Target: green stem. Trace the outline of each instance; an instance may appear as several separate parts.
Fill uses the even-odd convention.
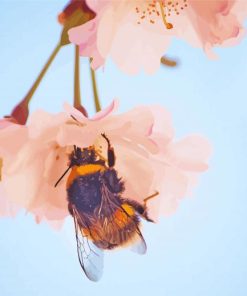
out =
[[[101,106],[99,98],[97,89],[97,85],[96,81],[95,72],[91,67],[90,65],[90,68],[91,76],[93,91],[94,96],[94,100],[95,108],[96,112],[99,112],[101,110]]]
[[[76,108],[80,108],[81,106],[81,102],[80,85],[80,61],[79,50],[79,46],[75,46],[75,60],[74,77],[74,107]]]
[[[26,101],[24,102],[28,105],[31,100],[33,95],[38,87],[40,83],[44,77],[48,69],[52,63],[59,51],[61,47],[61,46],[60,42],[55,48],[50,56],[48,60],[44,66],[36,80],[29,91],[28,92],[22,101],[22,102]]]

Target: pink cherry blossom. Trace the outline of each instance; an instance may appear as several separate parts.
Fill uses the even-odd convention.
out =
[[[172,37],[177,37],[186,40],[194,46],[203,48],[210,57],[215,57],[211,49],[216,46],[225,46],[237,44],[244,34],[245,30],[243,25],[247,12],[247,2],[242,0],[134,0],[130,1],[126,0],[87,0],[87,5],[96,13],[96,17],[87,23],[77,27],[72,28],[69,32],[70,41],[80,46],[81,51],[81,55],[92,57],[93,60],[92,67],[96,68],[103,64],[105,59],[111,57],[116,64],[124,71],[131,74],[136,74],[139,70],[143,70],[148,73],[152,73],[156,71],[160,64],[160,59],[167,50]]]
[[[171,121],[171,116],[164,108],[156,106],[141,106],[121,114],[116,114],[117,104],[115,100],[108,108],[98,113],[93,117],[89,119],[77,110],[65,103],[65,111],[54,115],[41,110],[33,113],[27,126],[19,127],[19,131],[13,141],[13,135],[17,130],[6,130],[5,136],[0,132],[0,147],[4,142],[11,146],[16,142],[17,147],[10,150],[6,147],[0,151],[4,160],[2,179],[1,183],[7,197],[21,207],[34,214],[37,222],[44,220],[53,225],[60,225],[68,214],[66,192],[66,177],[62,180],[55,189],[54,185],[68,166],[68,158],[74,146],[82,147],[95,146],[105,158],[107,145],[100,133],[105,133],[110,139],[116,155],[116,163],[115,167],[125,184],[126,189],[122,196],[142,202],[148,196],[158,191],[159,195],[150,202],[149,206],[150,216],[155,220],[161,215],[169,215],[175,211],[180,200],[188,194],[190,190],[195,184],[195,177],[201,172],[207,170],[207,163],[210,152],[209,142],[200,136],[193,135],[178,141],[174,141],[174,132]]]

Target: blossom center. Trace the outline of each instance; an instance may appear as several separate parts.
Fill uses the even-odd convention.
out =
[[[169,17],[173,15],[177,15],[177,16],[188,6],[187,1],[188,0],[151,0],[140,6],[136,6],[136,12],[138,16],[138,19],[137,24],[141,24],[144,20],[152,24],[156,22],[157,18],[161,18],[167,30],[174,28],[172,23],[168,21]]]

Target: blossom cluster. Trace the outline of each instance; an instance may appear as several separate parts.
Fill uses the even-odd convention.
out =
[[[29,123],[25,126],[6,120],[0,121],[0,156],[2,160],[0,190],[1,190],[0,201],[1,215],[12,216],[16,214],[18,210],[23,208],[28,212],[33,213],[37,222],[44,220],[55,226],[60,225],[69,213],[67,203],[65,183],[65,179],[60,182],[58,186],[54,187],[56,182],[68,164],[68,158],[73,149],[73,145],[80,147],[88,147],[93,145],[101,150],[102,155],[106,156],[106,146],[100,135],[104,132],[110,138],[116,154],[116,169],[125,184],[124,197],[141,202],[148,196],[158,191],[158,197],[150,201],[149,209],[151,217],[156,220],[159,216],[172,214],[176,209],[180,200],[188,194],[194,185],[198,174],[207,169],[207,163],[210,152],[210,145],[206,139],[197,135],[190,135],[179,141],[174,141],[174,131],[169,113],[163,108],[156,106],[140,106],[122,114],[116,114],[117,106],[117,101],[113,101],[111,105],[91,118],[87,118],[80,112],[68,104],[64,106],[65,111],[55,114],[51,114],[42,110],[38,110],[31,115]]]

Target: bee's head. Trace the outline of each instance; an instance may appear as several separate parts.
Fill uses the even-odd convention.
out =
[[[71,166],[77,165],[78,166],[85,164],[91,164],[95,162],[96,160],[96,154],[94,149],[90,147],[81,149],[82,148],[76,147],[74,147],[74,150],[72,154],[71,155]]]

